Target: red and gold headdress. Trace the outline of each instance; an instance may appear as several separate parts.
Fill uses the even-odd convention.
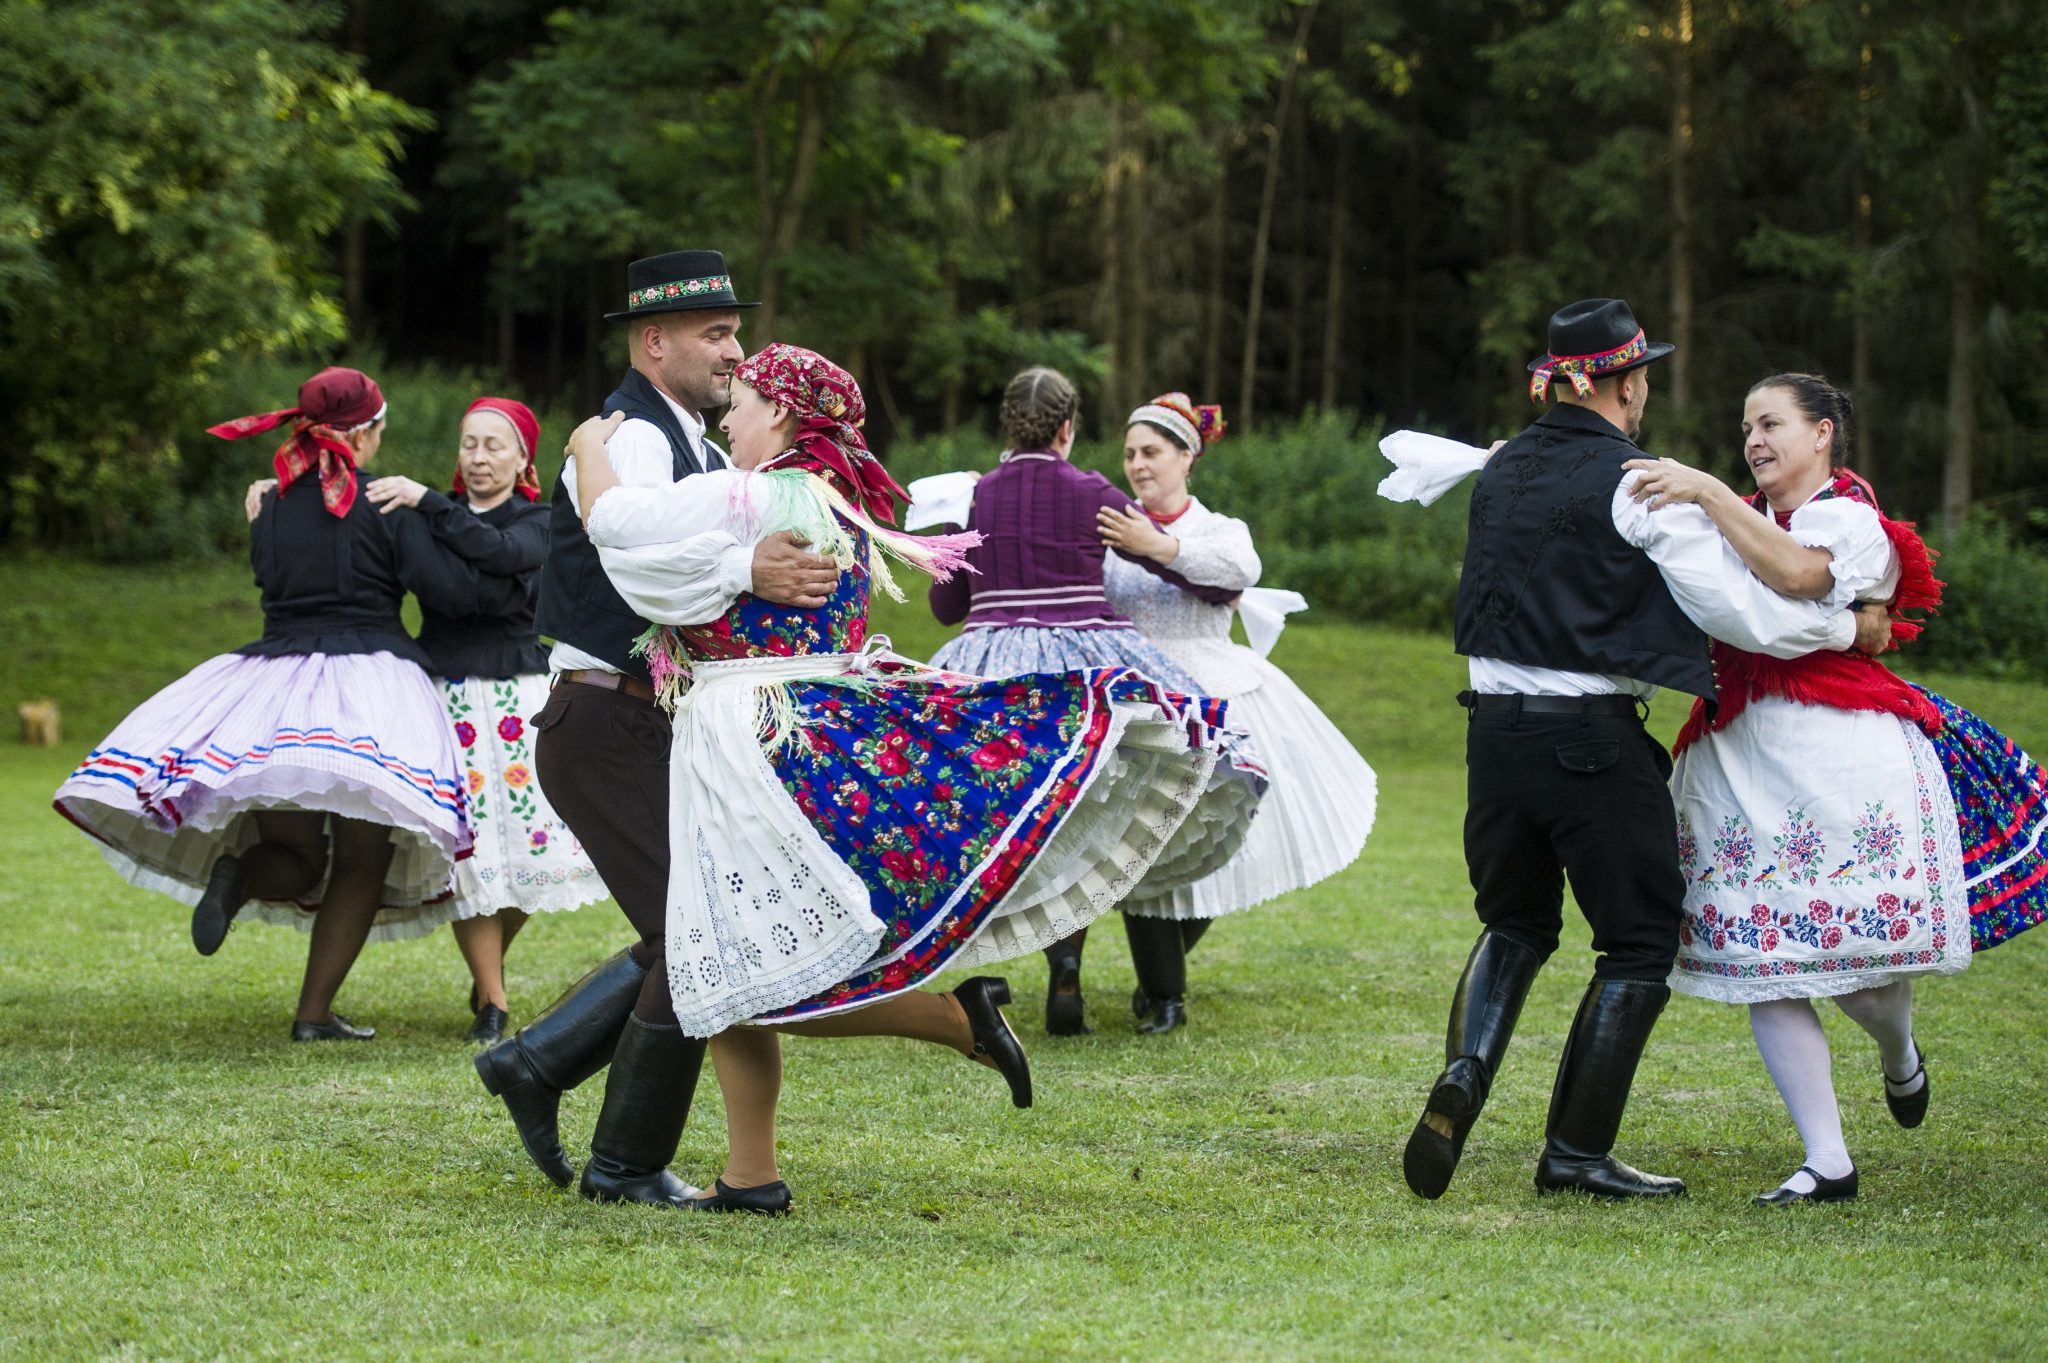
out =
[[[866,514],[884,525],[894,525],[896,503],[909,501],[908,493],[893,479],[868,447],[860,430],[866,415],[864,400],[852,374],[813,351],[776,341],[736,366],[733,381],[745,383],[766,399],[795,413],[799,420],[793,448],[761,465],[763,470],[806,466],[841,484],[841,491]]]
[[[289,420],[292,432],[272,460],[281,491],[309,470],[318,469],[324,507],[337,518],[346,516],[356,500],[357,484],[354,450],[341,438],[371,425],[386,415],[386,403],[377,384],[359,370],[334,366],[316,373],[301,386],[298,406],[267,413],[248,415],[207,428],[208,432],[226,440],[236,440],[268,431]]]

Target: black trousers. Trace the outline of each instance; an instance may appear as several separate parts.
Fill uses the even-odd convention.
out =
[[[1540,714],[1474,710],[1467,729],[1468,803],[1463,839],[1478,917],[1485,926],[1548,957],[1558,946],[1565,878],[1592,928],[1596,978],[1664,982],[1676,958],[1684,885],[1678,857],[1675,814],[1667,783],[1673,763],[1634,714]]]
[[[650,702],[595,686],[566,682],[556,685],[534,722],[536,766],[543,793],[583,846],[599,874],[640,937],[635,956],[652,968],[635,1011],[646,1022],[661,1024],[675,1023],[663,951],[669,859],[668,801],[671,724],[668,714]]]

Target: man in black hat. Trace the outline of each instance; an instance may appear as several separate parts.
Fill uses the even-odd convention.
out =
[[[1535,1182],[1540,1193],[1576,1190],[1611,1199],[1683,1195],[1682,1180],[1639,1172],[1611,1154],[1639,1058],[1668,996],[1684,895],[1667,752],[1644,728],[1649,698],[1660,685],[1713,700],[1708,636],[1784,658],[1822,649],[1880,648],[1889,634],[1881,613],[1829,612],[1815,602],[1787,603],[1766,627],[1746,618],[1716,531],[1687,522],[1691,507],[1654,512],[1630,496],[1651,365],[1674,347],[1648,341],[1623,301],[1597,298],[1564,307],[1549,322],[1549,353],[1530,363],[1532,400],[1558,403],[1494,453],[1475,482],[1455,624],[1456,649],[1469,658],[1468,804],[1463,841],[1482,930],[1454,995],[1443,1069],[1405,1150],[1404,1175],[1416,1194],[1435,1199],[1447,1188],[1537,972],[1559,943],[1565,878],[1590,924],[1597,960],[1559,1065]]]
[[[544,793],[585,849],[640,938],[634,946],[608,959],[518,1032],[476,1056],[485,1086],[507,1104],[531,1158],[561,1187],[575,1175],[558,1138],[557,1117],[562,1093],[612,1065],[580,1190],[586,1198],[680,1205],[699,1191],[668,1172],[694,1094],[706,1042],[682,1035],[673,1010],[663,952],[669,858],[667,818],[670,718],[657,704],[647,665],[631,651],[645,628],[607,578],[581,523],[573,459],[557,481],[536,619],[538,632],[553,638],[554,689],[534,723],[536,763]],[[636,261],[629,267],[627,308],[605,317],[627,322],[632,365],[602,411],[627,414],[606,451],[622,483],[652,485],[728,466],[725,454],[708,438],[705,412],[726,405],[732,368],[745,356],[738,339],[743,310],[719,251],[679,251]],[[787,533],[748,547],[715,532],[693,546],[705,559],[718,559],[721,583],[783,605],[821,606],[838,580],[833,560],[805,553]]]

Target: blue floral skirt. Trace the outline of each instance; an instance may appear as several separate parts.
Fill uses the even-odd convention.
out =
[[[2048,857],[2041,846],[2048,831],[2048,781],[2039,765],[2010,739],[1973,714],[1925,688],[1918,687],[1940,711],[1945,724],[1933,742],[1952,793],[1963,846],[1964,876],[1969,902],[1973,950],[1982,951],[1997,945],[2048,918]]]
[[[918,986],[944,967],[981,964],[1028,954],[1071,934],[1130,893],[1164,852],[1209,785],[1227,731],[1224,702],[1179,695],[1124,667],[975,681],[906,660],[844,654],[700,663],[675,718],[671,773],[668,969],[677,1014],[691,1035],[709,1035],[746,1019],[785,1021],[855,1009]]]

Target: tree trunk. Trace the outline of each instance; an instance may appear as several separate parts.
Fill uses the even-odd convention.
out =
[[[500,254],[497,274],[496,365],[500,383],[508,387],[515,387],[517,305],[518,243],[517,227],[509,211],[502,216]]]
[[[1149,171],[1142,110],[1136,100],[1130,99],[1123,122],[1127,141],[1122,189],[1125,204],[1118,217],[1119,247],[1124,256],[1117,307],[1124,315],[1123,328],[1126,356],[1118,371],[1123,388],[1111,418],[1120,421],[1123,415],[1149,397],[1149,227],[1147,207]]]
[[[1692,86],[1693,0],[1678,0],[1678,19],[1672,71],[1670,224],[1670,336],[1675,349],[1668,363],[1669,406],[1673,417],[1671,447],[1682,459],[1692,452],[1690,371],[1693,346],[1694,310],[1691,264],[1690,156],[1694,132]]]
[[[1408,141],[1404,160],[1402,253],[1398,344],[1400,399],[1403,412],[1414,413],[1418,408],[1420,305],[1418,279],[1422,217],[1421,204],[1423,148],[1419,141],[1425,134],[1418,130]],[[1519,213],[1511,214],[1511,221],[1519,221]]]
[[[1946,426],[1946,456],[1944,465],[1941,520],[1946,534],[1956,534],[1967,520],[1973,500],[1972,478],[1976,427],[1975,339],[1978,327],[1975,282],[1967,249],[1956,267],[1951,281],[1949,365]]]
[[[1852,231],[1852,329],[1851,392],[1859,407],[1850,451],[1857,470],[1875,484],[1879,479],[1879,458],[1875,437],[1879,399],[1872,372],[1872,323],[1874,204],[1868,180],[1872,129],[1870,108],[1875,92],[1873,81],[1873,51],[1869,38],[1870,4],[1858,7],[1862,30],[1859,52],[1858,131],[1852,187],[1853,200]]]
[[[1295,102],[1292,115],[1290,173],[1294,188],[1291,196],[1290,249],[1287,258],[1289,312],[1285,391],[1288,418],[1298,418],[1304,404],[1308,253],[1307,248],[1307,203],[1309,196],[1306,169],[1307,131],[1301,101]]]
[[[1229,180],[1227,149],[1219,149],[1220,166],[1210,206],[1208,230],[1209,262],[1204,313],[1205,330],[1202,397],[1212,401],[1220,393],[1224,318],[1224,290]]]
[[[1252,426],[1263,296],[1281,161],[1281,143],[1301,65],[1306,55],[1306,40],[1319,0],[1313,0],[1302,9],[1272,121],[1267,125],[1268,143],[1265,173],[1253,249],[1236,418],[1246,430]]]
[[[1345,247],[1349,224],[1349,182],[1350,138],[1345,130],[1340,129],[1337,135],[1332,203],[1329,221],[1322,349],[1320,407],[1326,415],[1339,407],[1339,381],[1344,313]]]

